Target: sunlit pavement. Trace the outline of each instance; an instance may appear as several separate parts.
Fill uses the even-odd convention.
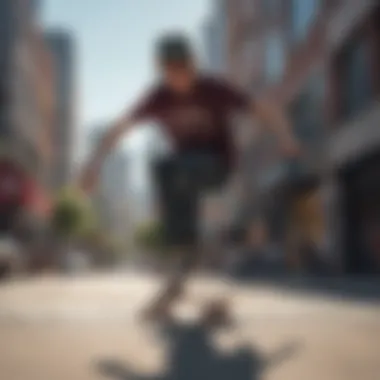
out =
[[[154,330],[139,323],[136,314],[154,292],[157,280],[143,276],[128,275],[101,275],[83,278],[41,278],[0,284],[0,380],[65,380],[106,379],[98,370],[97,363],[107,359],[117,360],[154,380],[162,372],[166,346]],[[220,293],[233,295],[234,300],[233,307],[237,322],[235,328],[217,338],[219,350],[232,350],[242,344],[248,344],[263,357],[269,357],[282,347],[293,347],[291,353],[278,362],[254,374],[253,380],[287,380],[291,379],[324,380],[380,380],[380,308],[377,304],[326,298],[275,289],[268,286],[236,286],[230,287],[215,280],[198,279],[192,285],[186,301],[178,311],[179,319],[194,318],[199,307],[211,297]],[[249,380],[237,376],[236,380]]]

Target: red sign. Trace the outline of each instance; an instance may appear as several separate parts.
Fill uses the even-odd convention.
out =
[[[21,200],[24,190],[24,177],[22,171],[16,167],[9,163],[2,162],[0,165],[0,203],[17,203]]]
[[[25,205],[28,210],[33,213],[40,216],[47,215],[50,211],[50,200],[44,189],[35,182],[30,179],[28,186],[28,190],[26,193],[27,196],[24,199]]]
[[[50,206],[49,198],[43,188],[21,168],[10,162],[0,162],[0,205],[10,204],[19,205],[36,214],[41,215],[45,215],[49,212]]]

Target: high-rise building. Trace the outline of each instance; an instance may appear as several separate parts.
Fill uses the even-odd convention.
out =
[[[37,200],[42,202],[43,194],[42,189],[46,188],[46,180],[48,176],[48,170],[50,145],[49,134],[52,128],[54,120],[54,98],[53,94],[52,69],[49,53],[46,47],[36,20],[38,13],[31,9],[31,1],[24,1],[2,0],[0,4],[0,127],[1,151],[0,191],[2,200],[1,211],[8,210],[8,215],[0,217],[8,220],[17,212],[31,211],[29,207],[35,207]],[[6,200],[13,197],[12,204],[17,206],[10,212]],[[10,177],[14,189],[11,194],[8,193]]]
[[[54,64],[56,96],[56,105],[57,111],[56,126],[53,137],[54,164],[55,170],[54,169],[53,187],[59,188],[68,184],[71,178],[72,172],[75,125],[75,97],[76,93],[75,88],[75,61],[74,57],[75,53],[73,39],[71,33],[65,30],[52,30],[46,33],[46,40],[50,48]]]
[[[227,46],[226,39],[228,27],[227,24],[227,3],[224,1],[213,1],[211,14],[206,21],[203,29],[204,39],[204,46],[206,62],[205,66],[207,70],[209,70],[215,73],[225,73],[227,69]]]
[[[117,149],[109,154],[105,161],[99,177],[98,185],[93,197],[93,202],[102,225],[109,231],[122,237],[125,233],[127,229],[128,207],[128,191],[127,182],[128,160],[127,154],[121,149]],[[97,145],[106,128],[101,126],[94,128],[90,140],[91,145]]]
[[[41,11],[42,4],[42,0],[27,0],[27,3],[29,7],[29,9],[33,16],[34,17],[37,19],[39,18]]]
[[[205,65],[205,69],[213,75],[227,76],[228,72],[228,37],[229,27],[228,22],[229,14],[228,1],[224,0],[213,0],[211,3],[211,11],[205,23],[203,30],[203,36],[205,55],[206,60]],[[222,243],[218,237],[222,237],[221,233],[232,218],[233,210],[235,210],[235,201],[238,196],[235,186],[230,186],[228,190],[224,189],[221,193],[205,198],[202,204],[202,219],[201,228],[205,242],[215,244]]]
[[[229,72],[234,80],[255,92],[257,97],[269,97],[286,108],[295,132],[303,145],[303,153],[299,159],[290,161],[283,158],[271,140],[263,136],[246,151],[245,167],[250,186],[248,190],[250,204],[264,214],[271,226],[272,238],[285,243],[282,248],[289,253],[289,265],[301,269],[303,260],[301,253],[305,243],[316,247],[338,266],[355,273],[380,272],[380,257],[378,245],[380,210],[379,198],[380,136],[379,132],[380,110],[378,101],[380,93],[379,70],[380,8],[377,2],[294,0],[290,2],[273,1],[231,0],[229,11]]]

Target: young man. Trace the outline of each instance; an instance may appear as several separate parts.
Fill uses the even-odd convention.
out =
[[[156,317],[166,315],[173,302],[181,293],[184,278],[194,266],[197,260],[197,236],[198,202],[202,193],[213,188],[219,188],[224,185],[234,167],[234,147],[230,127],[230,118],[233,112],[243,112],[251,114],[272,127],[279,138],[286,154],[292,155],[297,153],[298,146],[290,131],[290,126],[280,109],[273,104],[263,101],[253,100],[223,80],[202,74],[197,70],[195,58],[189,41],[183,35],[169,35],[162,38],[157,45],[156,56],[158,66],[161,76],[158,82],[137,105],[132,111],[124,115],[106,135],[96,151],[85,171],[82,180],[82,187],[86,190],[91,190],[106,155],[119,139],[121,135],[138,123],[149,120],[158,122],[162,125],[171,139],[175,150],[174,154],[158,163],[153,170],[161,202],[162,220],[168,241],[172,246],[178,249],[181,266],[180,270],[171,278],[164,291],[155,301],[148,310],[148,316]]]

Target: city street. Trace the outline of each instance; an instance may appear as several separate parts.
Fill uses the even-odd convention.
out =
[[[177,333],[183,340],[171,337],[172,342],[177,339],[177,362],[187,362],[189,370],[184,374],[171,368],[168,342],[152,327],[145,326],[138,321],[136,313],[154,291],[155,279],[122,274],[89,276],[85,278],[61,278],[47,277],[0,284],[0,378],[6,380],[41,380],[150,379],[203,379],[201,372],[211,351],[204,344],[202,328],[185,328],[195,318],[197,308],[213,295],[226,289],[226,285],[214,280],[199,279],[194,282],[184,303],[179,307]],[[233,286],[229,291],[234,294],[234,307],[237,323],[233,329],[213,336],[214,351],[226,357],[235,353],[235,367],[218,375],[208,373],[209,378],[245,380],[285,380],[296,379],[319,380],[375,380],[380,378],[380,305],[353,300],[346,301],[287,290],[280,291],[269,286]],[[250,347],[243,352],[236,354],[239,346]],[[227,368],[227,359],[220,362]],[[183,348],[180,343],[187,342]]]

